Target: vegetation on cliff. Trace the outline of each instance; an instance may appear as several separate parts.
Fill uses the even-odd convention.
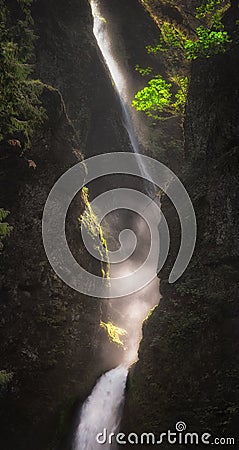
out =
[[[186,187],[193,202],[198,222],[198,236],[196,249],[192,261],[182,278],[174,285],[169,285],[167,279],[180,244],[180,228],[175,221],[175,211],[165,196],[162,204],[173,238],[169,259],[160,274],[161,302],[144,325],[138,363],[131,371],[126,408],[125,428],[140,432],[172,429],[179,419],[186,423],[188,431],[202,432],[207,431],[213,436],[234,436],[236,441],[239,414],[238,363],[238,269],[239,251],[237,234],[238,224],[238,171],[239,163],[238,116],[238,50],[235,44],[238,38],[239,2],[232,2],[238,6],[228,8],[221,21],[234,43],[228,47],[229,51],[221,52],[209,58],[203,55],[192,62],[184,123],[185,149],[180,177]],[[181,21],[180,30],[185,22],[185,1],[167,2],[149,0],[150,10],[156,14],[156,5],[167,5],[167,13]],[[220,2],[201,2],[203,7],[212,10]],[[175,60],[168,69],[172,70],[173,64],[183,70],[189,69]],[[196,25],[195,9],[188,28]],[[187,2],[188,14],[193,11],[195,3]],[[158,11],[156,23],[162,23],[163,19]],[[166,59],[170,52],[160,52]],[[203,10],[198,10],[198,14],[204,14]],[[169,450],[166,443],[162,448]]]
[[[143,111],[149,116],[154,118],[163,120],[180,115],[184,115],[187,98],[188,83],[190,74],[189,67],[189,62],[200,57],[209,58],[214,55],[225,53],[231,46],[232,40],[223,23],[223,16],[230,6],[230,2],[226,0],[202,0],[200,6],[194,5],[190,10],[183,13],[183,9],[179,7],[179,2],[163,2],[163,4],[173,5],[180,14],[181,20],[179,24],[174,18],[166,17],[161,17],[157,22],[160,29],[160,38],[157,45],[147,45],[147,52],[151,54],[163,53],[168,62],[167,81],[159,74],[150,79],[145,87],[136,93],[132,105],[139,111]],[[144,5],[150,10],[151,15],[158,2],[143,0]],[[135,67],[144,76],[150,75],[152,71],[147,68],[146,70]]]
[[[97,242],[96,249],[98,253],[101,264],[101,272],[103,278],[110,279],[109,270],[109,263],[108,248],[106,239],[105,239],[102,227],[95,212],[94,212],[91,204],[89,198],[89,192],[87,187],[83,187],[81,192],[81,196],[83,203],[85,207],[84,213],[80,215],[78,219],[79,223],[83,225],[87,232],[90,236],[92,238],[93,242],[99,239],[99,245]],[[103,261],[107,261],[104,265]]]
[[[41,106],[40,97],[42,86],[41,82],[32,78],[33,67],[31,63],[33,52],[34,33],[32,28],[33,24],[31,13],[31,0],[16,0],[10,7],[5,0],[1,0],[0,3],[0,106],[0,141],[7,140],[17,136],[28,148],[30,145],[30,140],[36,128],[41,124],[44,119],[44,110]]]
[[[40,81],[32,78],[33,67],[32,62],[34,43],[33,20],[31,14],[31,0],[15,0],[11,3],[4,0],[0,0],[0,140],[1,148],[25,159],[28,163],[29,167],[36,168],[35,162],[29,159],[24,156],[24,151],[30,147],[30,142],[34,132],[42,123],[45,117],[45,113],[44,109],[41,105],[40,97],[42,90],[42,85]],[[11,233],[12,227],[7,223],[3,221],[9,213],[2,208],[0,210],[0,253],[3,247],[2,240]]]
[[[8,236],[9,236],[13,228],[13,227],[8,224],[5,220],[7,217],[9,213],[9,211],[7,211],[2,208],[0,208],[0,253],[1,253],[3,246],[3,240]]]
[[[3,394],[4,396],[4,393],[8,388],[9,385],[12,380],[14,375],[12,372],[5,370],[0,370],[0,400]]]
[[[122,328],[118,327],[115,325],[110,321],[106,322],[100,321],[100,327],[104,329],[107,332],[109,339],[111,342],[123,347],[124,345],[124,341],[123,343],[122,337],[127,335],[127,331]]]

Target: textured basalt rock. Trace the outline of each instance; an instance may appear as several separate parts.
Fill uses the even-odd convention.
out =
[[[171,235],[174,239],[166,266],[160,275],[162,300],[144,327],[142,340],[139,351],[139,361],[132,370],[129,378],[123,427],[127,430],[142,432],[151,431],[158,435],[168,429],[174,430],[176,422],[180,420],[186,422],[189,432],[208,432],[215,436],[236,436],[238,419],[238,325],[239,321],[238,298],[238,263],[239,253],[237,232],[239,223],[238,206],[238,155],[239,105],[238,57],[236,48],[227,53],[207,60],[199,60],[193,64],[184,131],[186,158],[181,177],[193,201],[198,223],[198,238],[195,252],[187,271],[175,285],[168,285],[167,278],[180,244],[180,228],[175,220],[176,212],[165,198],[163,202],[163,207],[171,228]],[[225,18],[226,25],[236,21],[235,13],[232,19],[232,9]],[[166,443],[161,448],[170,448]]]
[[[36,169],[29,168],[26,160],[9,151],[5,145],[1,146],[1,172],[0,205],[11,212],[8,220],[15,229],[6,241],[0,264],[0,313],[1,369],[11,372],[13,376],[1,399],[0,416],[0,447],[6,450],[15,448],[22,450],[33,448],[39,450],[56,448],[66,430],[67,418],[75,405],[83,401],[89,394],[98,376],[118,363],[116,353],[107,360],[101,356],[102,346],[106,339],[99,327],[100,319],[106,320],[106,312],[98,299],[88,298],[65,285],[52,270],[44,252],[41,234],[41,222],[44,205],[51,188],[62,173],[81,159],[83,153],[85,157],[106,151],[119,150],[129,145],[125,130],[121,123],[121,109],[106,68],[100,59],[92,30],[92,21],[89,3],[85,0],[64,2],[38,0],[33,5],[36,39],[36,74],[46,85],[43,92],[42,100],[48,115],[48,120],[33,140],[31,149],[25,156],[36,163]],[[78,217],[83,211],[83,204],[79,196],[69,210],[67,221],[67,236],[70,246],[89,271],[101,275],[101,265],[87,254],[80,239]],[[108,141],[108,149],[102,146]]]

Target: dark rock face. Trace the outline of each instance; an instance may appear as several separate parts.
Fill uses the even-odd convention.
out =
[[[92,20],[87,0],[34,0],[33,12],[37,39],[36,46],[36,76],[59,91],[49,88],[44,89],[43,100],[48,112],[48,121],[35,139],[29,157],[37,163],[37,170],[29,169],[25,161],[1,148],[0,206],[11,211],[9,222],[15,227],[12,236],[6,241],[0,264],[0,313],[1,368],[13,373],[13,379],[1,394],[0,423],[0,446],[6,450],[48,450],[57,448],[63,434],[68,414],[77,400],[82,402],[89,393],[98,375],[117,363],[116,359],[105,362],[100,355],[102,338],[99,326],[102,310],[100,302],[83,296],[71,290],[59,280],[50,267],[45,255],[41,238],[41,221],[43,208],[48,194],[55,181],[69,167],[76,163],[82,153],[87,156],[113,151],[130,150],[127,135],[122,125],[120,105],[106,69],[100,58],[92,32]],[[140,349],[140,358],[129,380],[125,419],[135,431],[164,431],[178,420],[185,420],[193,430],[211,430],[216,434],[235,434],[238,418],[238,308],[237,304],[238,280],[238,108],[238,62],[236,52],[209,61],[194,63],[185,130],[187,162],[183,179],[194,202],[199,224],[199,238],[194,258],[187,272],[174,288],[167,285],[167,274],[176,253],[180,236],[178,225],[174,221],[174,212],[165,201],[164,208],[174,231],[175,241],[170,258],[161,279],[162,302],[144,326],[144,336]],[[128,46],[124,48],[128,68],[132,69],[136,63],[144,64],[143,47],[152,31],[148,22],[142,48],[134,55],[133,32],[124,25],[129,17],[133,25],[132,1],[101,0],[113,16],[121,9],[122,15],[117,24],[117,32],[128,36]],[[92,262],[84,252],[79,238],[77,218],[84,208],[79,198],[70,209],[67,226],[69,243],[77,248],[76,253],[82,253],[88,268],[100,273],[100,266]],[[138,39],[144,31],[138,22],[137,27]],[[64,441],[62,449],[68,448]]]
[[[29,168],[25,160],[1,147],[1,172],[0,205],[11,212],[9,221],[15,228],[5,245],[4,251],[1,256],[0,289],[0,313],[1,369],[13,373],[12,380],[1,395],[0,419],[1,423],[0,447],[9,450],[16,448],[20,450],[32,449],[41,450],[56,448],[65,430],[67,418],[76,402],[82,402],[89,394],[98,376],[118,362],[110,358],[107,362],[101,358],[102,333],[98,330],[102,313],[100,300],[88,298],[69,288],[55,274],[48,263],[43,247],[41,233],[41,222],[44,205],[51,188],[62,173],[77,162],[83,153],[87,156],[108,151],[124,149],[129,145],[125,131],[121,124],[121,109],[104,64],[100,60],[92,31],[92,22],[89,4],[86,0],[65,2],[64,1],[34,1],[33,10],[37,38],[36,45],[36,76],[48,85],[43,91],[43,102],[48,112],[48,121],[33,141],[32,148],[27,157],[35,161],[36,169]],[[81,255],[88,270],[101,275],[100,264],[89,258],[80,239],[77,219],[84,209],[80,198],[73,203],[68,215],[67,234],[70,245],[75,248],[76,256]],[[108,148],[103,148],[104,142],[108,142]]]
[[[175,431],[175,424],[180,420],[186,422],[189,432],[208,432],[215,436],[230,436],[236,439],[239,415],[238,406],[239,395],[238,382],[239,311],[238,306],[238,267],[239,257],[238,236],[239,216],[238,212],[239,124],[239,101],[238,60],[236,48],[227,54],[204,60],[199,60],[193,64],[185,126],[185,136],[186,164],[181,178],[187,188],[194,204],[198,223],[198,239],[195,253],[187,271],[174,287],[166,283],[169,271],[175,258],[180,240],[180,230],[174,218],[176,213],[165,199],[164,210],[167,215],[174,241],[167,265],[160,275],[162,299],[160,305],[156,308],[144,327],[138,362],[131,372],[128,387],[123,428],[128,431],[147,432],[151,431],[157,434],[169,430]],[[231,24],[230,12],[226,20]],[[170,448],[166,443],[162,448]]]
[[[1,259],[0,286],[0,309],[1,369],[6,370],[14,376],[2,393],[0,415],[1,421],[0,446],[7,450],[17,449],[24,450],[31,448],[42,450],[57,448],[65,431],[67,419],[77,401],[82,402],[90,392],[98,376],[118,363],[118,353],[112,350],[99,328],[100,319],[106,320],[107,307],[96,299],[90,299],[72,290],[62,283],[51,269],[44,252],[41,235],[41,222],[44,205],[51,188],[62,173],[78,161],[82,154],[86,157],[111,151],[132,151],[126,131],[122,124],[121,108],[107,70],[100,57],[92,31],[92,20],[89,3],[85,0],[76,1],[34,0],[33,7],[35,32],[37,36],[35,70],[36,74],[46,85],[43,94],[43,102],[48,114],[48,121],[34,139],[32,148],[27,157],[35,161],[36,169],[29,168],[25,160],[1,147],[1,173],[0,206],[11,211],[9,222],[14,226],[14,231],[6,242]],[[100,266],[88,258],[80,241],[77,218],[84,209],[79,198],[70,209],[67,224],[67,236],[75,257],[81,255],[88,270],[100,274]],[[100,186],[96,184],[89,192],[99,193]],[[102,344],[107,358],[101,358]],[[62,448],[68,448],[65,439]],[[132,187],[132,180],[127,182]],[[107,186],[112,188],[112,181]]]
[[[107,70],[100,58],[100,53],[96,45],[92,30],[93,24],[89,2],[86,0],[65,2],[52,0],[48,1],[36,1],[34,9],[35,26],[39,39],[36,51],[36,58],[38,75],[44,82],[52,84],[60,90],[65,100],[66,108],[80,139],[82,152],[88,157],[97,154],[113,151],[117,151],[124,146],[128,146],[128,139],[121,123],[121,109]]]
[[[157,43],[160,35],[158,28],[148,13],[144,9],[138,0],[131,0],[130,2],[126,0],[101,0],[99,2],[102,13],[106,20],[106,24],[110,34],[111,40],[111,46],[118,57],[121,66],[133,79],[134,83],[133,87],[135,92],[139,86],[145,84],[145,79],[142,79],[135,70],[137,63],[141,68],[150,65],[156,69],[162,69],[162,58],[155,58],[147,54],[146,45]]]
[[[13,372],[13,379],[1,402],[1,447],[7,449],[17,448],[22,449],[30,448],[45,449],[53,441],[53,436],[60,432],[60,420],[78,399],[82,401],[90,390],[96,379],[104,368],[100,364],[97,354],[99,350],[98,328],[100,313],[100,301],[87,298],[66,286],[55,274],[51,268],[44,252],[41,236],[41,221],[44,204],[51,188],[58,177],[69,167],[78,161],[72,152],[78,149],[74,131],[66,116],[58,93],[49,91],[45,94],[51,106],[50,119],[44,131],[36,137],[30,155],[37,165],[35,170],[29,168],[26,162],[21,158],[3,153],[3,170],[1,194],[1,204],[11,210],[10,221],[14,228],[1,256],[0,294],[1,326],[1,368]],[[81,248],[83,244],[79,241],[77,218],[83,210],[83,206],[79,200],[70,213],[68,231],[68,238]],[[100,274],[100,267],[96,266],[95,270]]]

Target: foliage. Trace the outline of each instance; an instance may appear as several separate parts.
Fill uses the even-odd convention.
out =
[[[13,228],[14,227],[10,226],[7,222],[4,222],[4,221],[9,214],[9,211],[7,211],[2,208],[0,208],[0,252],[1,252],[3,247],[3,243],[2,241],[8,236],[9,236]],[[0,373],[1,375],[1,371]]]
[[[156,46],[150,46],[150,45],[146,47],[148,53],[152,53],[155,54],[158,52],[167,52],[173,49],[179,49],[183,50],[186,40],[186,36],[184,32],[177,26],[175,24],[171,24],[171,23],[166,21],[164,22],[163,22],[160,28],[160,32],[161,34],[159,42]]]
[[[7,384],[11,381],[13,377],[13,373],[5,370],[0,370],[0,386],[6,385]]]
[[[124,344],[120,337],[122,337],[127,335],[127,331],[122,328],[116,326],[111,322],[109,321],[106,323],[102,321],[100,321],[100,327],[101,327],[106,331],[107,331],[109,338],[112,342],[120,346],[124,346]]]
[[[193,40],[189,39],[186,41],[185,48],[185,54],[187,59],[196,60],[199,56],[203,56],[207,58],[220,53],[224,53],[227,49],[230,42],[231,42],[228,33],[225,31],[214,31],[201,26],[196,29],[196,33],[198,38],[197,40]]]
[[[168,111],[171,100],[171,84],[168,83],[159,75],[149,81],[145,88],[144,88],[135,95],[135,99],[133,100],[132,105],[139,111],[143,111],[150,116],[157,117],[155,113],[152,113],[152,111],[159,111],[161,112],[165,110]]]
[[[145,88],[137,92],[133,101],[132,104],[138,111],[144,111],[149,116],[161,120],[163,120],[183,112],[185,107],[187,87],[188,81],[187,77],[177,78],[178,90],[173,96],[172,88],[172,84],[165,81],[160,74],[149,81]]]
[[[207,17],[212,19],[212,24],[215,18],[216,17],[222,17],[222,15],[230,6],[230,2],[226,0],[202,0],[200,6],[196,8],[196,18],[203,18]]]
[[[163,23],[160,29],[161,33],[160,40],[156,47],[147,46],[147,52],[155,54],[158,52],[176,52],[177,55],[180,50],[182,57],[188,60],[194,60],[201,56],[208,58],[216,54],[226,52],[231,41],[227,31],[225,31],[218,15],[214,15],[214,19],[216,24],[216,30],[207,27],[203,25],[197,27],[194,32],[194,38],[190,38],[185,31],[182,31],[179,27],[172,23],[166,22]]]
[[[40,96],[42,89],[42,84],[37,80],[32,80],[31,75],[33,68],[29,63],[32,56],[34,37],[32,29],[31,4],[31,0],[17,0],[17,12],[12,13],[8,8],[5,0],[0,0],[0,4],[1,8],[0,13],[0,141],[7,137],[19,134],[24,137],[27,148],[30,144],[30,139],[35,129],[44,119],[44,110],[40,104]],[[15,15],[20,15],[17,21]]]
[[[173,64],[179,67],[177,75],[173,77],[171,73],[168,73],[170,83],[160,75],[154,76],[143,89],[136,93],[132,105],[139,111],[144,111],[147,115],[157,119],[163,119],[184,114],[187,97],[188,78],[186,75],[183,62],[191,61],[200,57],[209,58],[214,55],[226,52],[229,48],[231,43],[231,39],[222,22],[223,15],[230,5],[230,1],[220,0],[201,0],[200,6],[195,7],[194,16],[194,21],[198,22],[198,26],[191,30],[168,20],[165,20],[160,23],[160,39],[156,46],[147,46],[146,48],[149,54],[164,53],[170,62],[169,66]],[[136,65],[136,69],[143,76],[148,75],[152,72],[145,69],[140,69]]]
[[[99,238],[100,244],[96,246],[98,252],[102,261],[107,261],[105,268],[102,264],[101,270],[103,278],[110,279],[109,272],[109,260],[107,243],[104,235],[102,227],[93,209],[89,200],[89,193],[87,187],[83,187],[81,193],[81,197],[85,206],[85,210],[83,214],[82,213],[78,219],[79,223],[83,225],[93,240],[95,240]]]
[[[136,65],[135,68],[135,70],[139,72],[141,76],[145,76],[149,75],[152,71],[153,69],[150,67],[142,68],[141,69],[139,65]]]
[[[13,379],[14,373],[6,370],[0,370],[0,397],[7,391],[8,387],[12,380]]]
[[[174,81],[175,83],[178,87],[177,93],[175,95],[175,101],[173,105],[174,110],[180,113],[184,113],[187,97],[188,81],[189,83],[188,77],[174,77]]]

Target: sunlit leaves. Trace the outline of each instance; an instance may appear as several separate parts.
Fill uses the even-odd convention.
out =
[[[228,47],[230,40],[228,33],[225,31],[213,31],[200,25],[196,30],[197,35],[199,39],[192,41],[194,40],[187,39],[185,46],[186,58],[194,60],[201,56],[208,58],[213,55],[220,53],[224,53]]]
[[[196,14],[196,18],[205,20],[207,22],[207,26],[213,30],[222,31],[224,30],[224,26],[222,22],[222,18],[224,14],[230,6],[230,1],[226,0],[204,0],[201,5],[197,8],[196,9],[197,13]]]
[[[179,77],[177,80],[177,84],[179,88],[176,94],[175,95],[175,101],[172,106],[177,112],[183,114],[185,110],[186,101],[187,101],[188,81],[188,77]]]
[[[157,112],[161,112],[170,107],[172,93],[171,92],[172,83],[168,83],[159,75],[149,81],[145,88],[137,92],[132,103],[132,105],[139,111],[144,111],[147,115],[155,117]]]
[[[137,92],[132,103],[132,105],[139,111],[144,111],[148,116],[163,120],[183,112],[185,107],[187,92],[187,87],[188,81],[187,77],[178,77],[174,80],[178,87],[177,93],[173,95],[172,88],[172,84],[165,81],[162,76],[159,75],[149,81],[145,88]]]
[[[107,323],[102,321],[100,321],[100,327],[104,329],[107,333],[110,340],[112,342],[118,345],[119,346],[124,346],[124,341],[123,343],[122,337],[127,335],[127,331],[122,328],[115,326],[112,322],[108,321]]]
[[[220,8],[224,9],[226,7],[227,9],[230,5],[230,3],[229,1],[221,0],[202,0],[200,6],[196,8],[196,18],[205,18],[207,15],[214,14],[218,8]]]
[[[138,64],[135,66],[135,70],[140,73],[141,76],[145,76],[149,75],[152,71],[152,68],[151,67],[141,68]]]
[[[89,192],[87,187],[83,187],[81,191],[81,196],[83,203],[85,207],[84,213],[78,218],[78,222],[83,225],[85,229],[91,238],[94,243],[94,245],[99,254],[101,261],[108,261],[104,266],[102,262],[101,268],[102,277],[110,280],[109,267],[109,253],[106,239],[105,239],[102,227],[97,216],[93,210],[92,206],[89,199]]]
[[[212,30],[206,27],[202,26],[197,27],[195,31],[195,38],[193,39],[189,38],[184,32],[177,28],[174,24],[164,23],[161,28],[161,38],[159,43],[156,47],[147,46],[148,53],[166,52],[177,49],[183,52],[183,57],[189,60],[197,59],[200,55],[207,58],[215,54],[222,53],[226,51],[230,42],[231,42],[228,33],[222,30]]]
[[[186,36],[184,32],[178,27],[168,22],[163,22],[160,28],[161,36],[159,42],[156,46],[147,46],[146,48],[148,52],[149,53],[166,52],[172,49],[184,49],[184,47],[186,40]]]
[[[169,67],[167,71],[168,79],[172,81],[173,85],[160,75],[156,76],[141,90],[136,94],[132,104],[138,111],[143,111],[149,116],[159,119],[165,119],[180,114],[184,114],[187,97],[188,79],[186,76],[189,62],[195,60],[200,57],[204,58],[208,58],[218,54],[224,53],[229,49],[232,42],[228,33],[225,29],[222,20],[223,15],[230,5],[229,0],[201,0],[200,6],[194,6],[194,20],[190,19],[189,23],[199,23],[193,28],[167,20],[159,22],[160,34],[159,43],[155,46],[146,46],[147,52],[150,54],[164,53]],[[172,78],[172,72],[174,67],[178,67],[178,75]]]

